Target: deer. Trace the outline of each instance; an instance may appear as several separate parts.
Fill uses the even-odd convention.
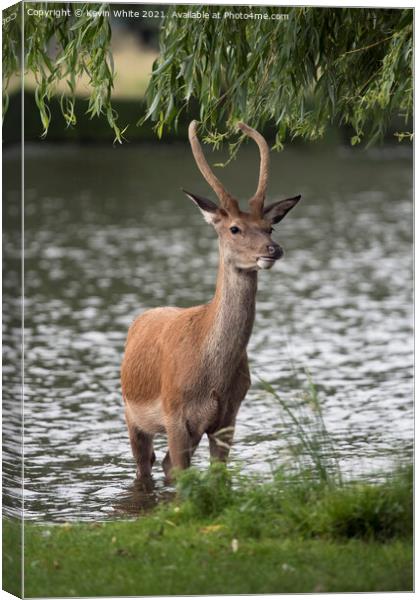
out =
[[[194,452],[203,436],[207,434],[211,461],[227,461],[232,442],[238,410],[248,391],[251,383],[247,354],[247,347],[255,320],[258,271],[271,269],[285,252],[272,238],[273,225],[279,223],[300,199],[300,195],[264,205],[269,173],[269,145],[259,132],[242,122],[237,127],[258,145],[260,156],[259,180],[256,192],[249,200],[249,212],[242,211],[238,200],[225,189],[208,164],[197,135],[198,121],[192,121],[188,128],[189,141],[197,167],[219,200],[218,204],[207,198],[182,190],[201,212],[206,222],[215,228],[219,243],[219,265],[214,296],[208,303],[187,308],[160,307],[147,310],[135,319],[129,329],[121,369],[121,382],[127,429],[136,466],[136,477],[141,480],[150,479],[155,457],[153,441],[155,434],[167,434],[168,449],[162,463],[166,481],[171,483],[178,472],[189,467]]]

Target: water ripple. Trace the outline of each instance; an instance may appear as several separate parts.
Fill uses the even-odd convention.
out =
[[[161,149],[152,147],[119,152],[97,148],[95,161],[102,165],[101,178],[93,171],[88,149],[43,151],[42,157],[28,149],[26,174],[25,281],[25,506],[27,518],[59,521],[127,517],[171,494],[164,486],[160,466],[156,471],[155,490],[148,494],[133,482],[134,468],[125,428],[119,382],[119,370],[127,328],[135,316],[144,309],[163,304],[186,306],[208,301],[213,291],[218,255],[213,233],[186,199],[170,190],[195,180],[198,193],[203,188],[186,146]],[[257,376],[269,380],[284,398],[297,403],[309,369],[318,387],[327,426],[333,436],[345,474],[364,474],[389,465],[399,453],[412,448],[412,218],[410,157],[396,153],[362,155],[345,151],[312,154],[290,150],[274,158],[272,188],[287,194],[304,190],[304,200],[275,232],[286,249],[286,259],[272,271],[260,275],[256,322],[249,349],[254,384],[240,410],[232,459],[246,471],[266,476],[275,465],[289,460],[290,429],[278,403],[258,386]],[[13,341],[19,333],[13,291],[17,286],[16,269],[5,273],[4,402],[11,415],[5,426],[9,442],[5,456],[6,511],[17,510],[20,490],[12,467],[20,453],[18,435],[20,414],[16,403],[19,396],[19,349]],[[227,184],[244,196],[254,185],[255,155],[246,148],[226,174]],[[17,268],[19,255],[15,240],[5,232],[5,248]],[[204,439],[193,462],[203,467],[208,461],[208,444]],[[156,440],[158,461],[164,457],[165,439]],[[155,166],[164,159],[165,177]]]

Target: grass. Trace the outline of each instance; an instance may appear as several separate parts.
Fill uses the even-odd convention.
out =
[[[22,526],[20,521],[14,520],[9,520],[7,517],[3,518],[2,537],[2,589],[6,590],[16,596],[21,597],[22,593],[22,546],[21,542],[22,538]]]
[[[270,483],[257,485],[252,479],[240,476],[216,463],[206,473],[192,469],[180,476],[178,483],[178,500],[160,507],[134,521],[53,525],[25,524],[25,596],[30,597],[66,596],[210,594],[365,591],[407,591],[412,589],[412,470],[401,468],[381,484],[350,483],[334,488],[322,482],[315,485],[304,479],[279,472]],[[5,519],[3,527],[6,536],[16,525]]]
[[[26,569],[25,582],[26,597],[37,597],[157,595],[284,593],[290,592],[401,591],[412,590],[411,547],[398,540],[385,546],[378,543],[365,544],[355,540],[345,543],[311,540],[304,543],[289,539],[274,541],[239,540],[238,550],[234,553],[225,533],[206,534],[198,532],[195,525],[168,532],[157,530],[155,539],[138,523],[111,523],[95,531],[79,525],[66,532],[56,533],[49,542],[31,535],[28,540],[28,552],[35,554]]]
[[[413,589],[412,557],[413,481],[412,467],[398,467],[379,483],[343,482],[336,453],[324,423],[316,388],[309,379],[309,387],[304,399],[311,408],[313,416],[303,420],[265,384],[265,389],[278,398],[295,431],[301,454],[292,446],[296,461],[292,468],[278,470],[270,482],[262,483],[216,463],[206,471],[191,469],[179,474],[177,480],[177,499],[131,521],[53,525],[26,523],[25,528],[25,597],[222,594],[396,591],[409,591]],[[18,524],[5,520],[3,526],[5,538],[11,539]]]
[[[277,401],[281,409],[284,430],[289,432],[289,439],[297,440],[297,442],[289,443],[288,448],[294,463],[291,468],[297,472],[312,471],[316,478],[331,485],[342,484],[342,478],[338,456],[333,440],[326,427],[317,388],[310,374],[306,369],[306,385],[299,395],[290,403],[279,395],[269,382],[259,378],[261,387]],[[294,372],[295,378],[298,373]]]
[[[192,469],[181,476],[178,483],[178,491],[182,504],[177,509],[177,514],[182,513],[184,519],[206,519],[211,517],[234,537],[247,537],[255,539],[278,539],[294,537],[301,539],[321,539],[333,541],[342,541],[353,539],[384,542],[394,539],[407,539],[411,536],[412,516],[412,469],[407,467],[398,470],[381,484],[372,484],[355,482],[332,488],[323,482],[315,483],[309,479],[278,472],[271,483],[257,485],[253,479],[240,477],[234,492],[231,485],[232,473],[223,466],[215,464],[206,474]]]

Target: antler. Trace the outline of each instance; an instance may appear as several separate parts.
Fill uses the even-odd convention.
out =
[[[260,169],[258,186],[254,196],[250,199],[249,204],[252,212],[258,216],[262,216],[265,197],[268,180],[269,170],[269,148],[267,143],[263,136],[258,132],[244,123],[240,122],[239,121],[238,126],[245,134],[256,142],[259,148],[260,154]]]
[[[190,123],[188,133],[193,155],[197,164],[197,165],[203,176],[219,198],[221,206],[231,213],[237,213],[239,210],[239,206],[237,202],[225,189],[208,164],[203,152],[197,136],[197,121],[194,120]]]

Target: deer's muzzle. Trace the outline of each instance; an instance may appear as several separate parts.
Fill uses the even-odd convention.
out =
[[[258,257],[257,262],[258,267],[262,269],[269,269],[273,266],[275,262],[283,256],[284,252],[280,246],[276,244],[271,245],[267,246],[267,255],[265,255]]]

